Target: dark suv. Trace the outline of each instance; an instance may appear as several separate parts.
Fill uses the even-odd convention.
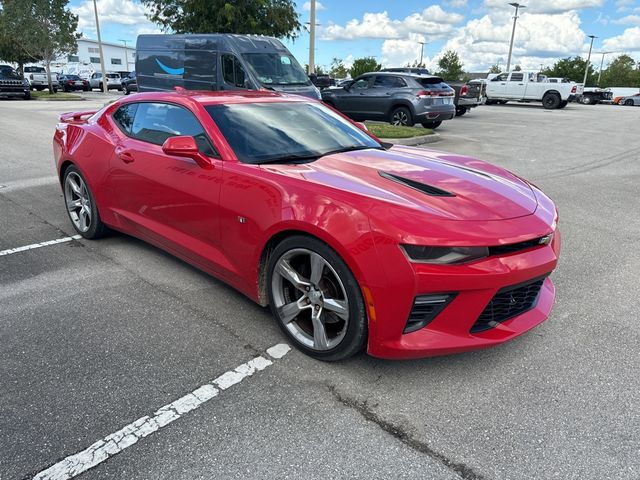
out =
[[[29,81],[25,79],[20,75],[9,65],[0,65],[0,97],[21,97],[25,99],[30,99],[30,88]]]
[[[445,120],[453,119],[455,115],[454,92],[440,77],[407,73],[371,72],[360,76],[344,87],[322,90],[323,101],[355,120],[380,120],[387,121],[395,125],[412,126],[416,123],[420,123],[426,128],[436,128]]]

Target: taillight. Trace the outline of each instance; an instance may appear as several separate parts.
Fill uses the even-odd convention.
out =
[[[572,93],[576,93],[577,91],[577,86],[573,86],[571,92]]]
[[[453,88],[449,90],[422,90],[416,93],[417,98],[424,98],[438,96],[453,96],[454,94]]]
[[[460,95],[462,96],[466,95],[468,91],[468,87],[467,85],[463,85],[460,90]]]

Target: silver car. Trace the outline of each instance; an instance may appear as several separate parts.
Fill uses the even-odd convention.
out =
[[[113,89],[122,90],[121,78],[120,74],[116,73],[106,73],[107,83],[107,87],[109,90]],[[92,74],[89,80],[91,90],[96,89],[103,90],[102,73],[97,72]]]
[[[640,93],[638,93],[633,95],[624,97],[620,99],[621,100],[617,103],[620,105],[631,106],[640,106]]]
[[[387,121],[395,125],[410,126],[420,122],[425,128],[433,129],[441,125],[442,121],[451,119],[455,117],[454,90],[439,77],[419,74],[388,72],[372,72],[360,76],[342,88],[328,89],[322,91],[323,101],[355,120],[378,120]]]

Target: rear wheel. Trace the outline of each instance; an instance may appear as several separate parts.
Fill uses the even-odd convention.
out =
[[[559,106],[560,109],[564,108],[568,105],[568,101],[564,100],[562,101],[561,102]]]
[[[558,94],[554,93],[545,93],[542,100],[543,105],[545,109],[555,109],[560,108],[561,100]]]
[[[595,103],[595,99],[593,96],[589,95],[583,95],[582,99],[582,103],[588,105],[596,104]]]
[[[364,348],[367,336],[367,318],[363,299],[356,279],[339,255],[323,242],[307,236],[294,236],[286,239],[277,246],[271,255],[268,266],[267,285],[271,310],[281,328],[297,348],[315,358],[326,361],[342,360],[355,354]]]
[[[423,122],[422,125],[424,128],[431,129],[435,129],[439,127],[442,123],[442,121],[434,121],[432,122]]]
[[[122,90],[124,94],[125,95],[129,95],[130,92],[127,86],[125,85],[122,86]]]
[[[107,231],[107,227],[101,221],[95,201],[86,181],[81,172],[73,165],[68,167],[64,174],[63,181],[63,189],[64,199],[69,217],[75,230],[86,239],[96,239],[105,235]]]
[[[625,99],[624,105],[627,106],[633,106],[634,104],[633,100],[631,99],[627,99],[626,101]]]
[[[413,126],[413,119],[411,113],[409,109],[405,107],[398,107],[393,110],[391,115],[390,124],[397,126]]]
[[[456,116],[462,116],[466,114],[467,112],[467,108],[463,107],[457,107],[456,110]]]

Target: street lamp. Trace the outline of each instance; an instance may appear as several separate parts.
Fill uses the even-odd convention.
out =
[[[104,62],[104,58],[100,30],[99,22],[97,5],[96,0],[93,0],[95,16],[96,24],[96,28],[98,43],[100,59],[101,70],[102,78],[102,87],[103,93],[108,93],[108,88],[106,76],[106,72]]]
[[[310,26],[309,33],[310,31],[309,50],[309,60],[308,75],[315,73],[315,41],[316,19],[316,0],[310,0]]]
[[[416,42],[421,45],[421,51],[419,67],[422,67],[423,65],[423,59],[424,45],[425,45],[429,42]]]
[[[593,35],[589,35],[588,38],[591,38],[589,52],[585,68],[585,70],[583,82],[583,86],[586,87],[586,84],[588,73],[590,62],[590,58],[592,50],[593,44],[594,39],[599,37]]]
[[[120,39],[118,40],[122,42],[123,42],[125,47],[125,51],[126,67],[127,72],[129,72],[128,49],[127,44],[129,41],[130,40]]]
[[[526,6],[518,3],[508,3],[515,8],[515,14],[513,18],[513,25],[511,38],[508,56],[506,71],[509,72],[510,70],[511,59],[515,33],[516,25],[518,14],[519,9],[526,8]]]
[[[604,58],[606,54],[612,53],[614,52],[597,52],[600,53],[602,56],[601,61],[598,78],[597,86],[600,87],[601,83],[601,78],[603,66]]]

